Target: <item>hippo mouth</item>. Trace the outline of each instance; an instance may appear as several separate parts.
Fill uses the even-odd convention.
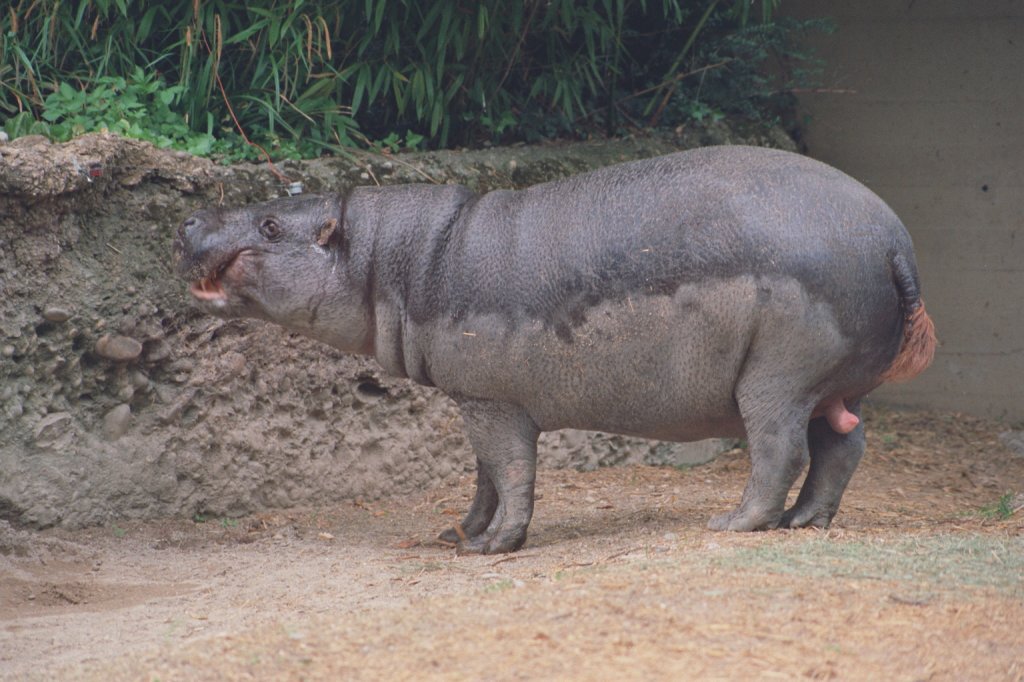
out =
[[[216,275],[212,275],[190,283],[190,292],[194,298],[204,301],[209,301],[226,300],[227,296],[221,284],[220,277]]]
[[[224,287],[224,279],[232,274],[231,271],[239,260],[248,251],[244,250],[236,253],[227,258],[205,276],[193,281],[190,285],[190,292],[196,300],[222,305],[227,302],[228,295]]]

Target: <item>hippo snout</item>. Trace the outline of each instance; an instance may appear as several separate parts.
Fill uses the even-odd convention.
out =
[[[197,216],[193,215],[182,221],[177,231],[177,236],[179,240],[184,240],[189,232],[191,230],[195,228],[199,225],[199,219]]]
[[[216,251],[216,233],[220,222],[208,211],[200,211],[184,219],[177,229],[172,248],[173,261],[175,270],[178,275],[187,279],[195,279],[202,276],[209,267],[209,260]]]

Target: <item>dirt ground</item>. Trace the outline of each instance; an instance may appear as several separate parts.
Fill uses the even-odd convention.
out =
[[[1007,425],[956,414],[898,413],[875,409],[868,413],[869,449],[831,529],[737,534],[712,533],[704,528],[708,517],[737,503],[749,468],[747,454],[737,449],[704,466],[688,469],[629,467],[593,471],[541,470],[537,509],[526,548],[508,556],[460,557],[432,537],[468,507],[471,479],[413,496],[233,519],[212,518],[114,526],[83,531],[32,532],[0,525],[0,679],[25,679],[752,679],[1023,680],[1024,672],[1024,456],[1007,451],[997,436]]]

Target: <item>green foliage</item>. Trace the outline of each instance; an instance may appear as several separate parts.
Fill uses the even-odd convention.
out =
[[[773,20],[780,0],[443,0],[427,3],[396,0],[256,0],[245,4],[226,0],[192,0],[158,3],[148,0],[17,0],[0,19],[0,114],[10,135],[39,131],[57,139],[104,128],[192,152],[251,158],[258,153],[246,141],[258,143],[275,156],[298,157],[361,145],[389,150],[618,131],[631,126],[670,125],[736,114],[757,120],[771,120],[788,86],[805,81],[814,62],[795,48],[792,41],[809,25]]]
[[[980,508],[980,515],[987,519],[998,520],[1005,520],[1011,517],[1017,510],[1013,505],[1015,498],[1014,493],[1008,492],[1001,496],[996,503]]]
[[[78,90],[67,82],[62,82],[45,98],[40,121],[35,120],[27,110],[8,119],[5,129],[11,137],[30,133],[43,134],[57,141],[65,141],[82,133],[108,130],[129,137],[147,140],[162,148],[174,147],[198,155],[207,155],[212,151],[215,140],[212,134],[196,132],[190,129],[182,115],[171,109],[182,92],[182,86],[167,87],[162,80],[136,67],[127,80],[119,76],[102,76],[94,79],[90,91]]]

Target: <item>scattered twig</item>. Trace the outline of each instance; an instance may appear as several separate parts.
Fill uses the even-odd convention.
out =
[[[538,9],[542,3],[533,3],[530,13],[524,23],[522,32],[506,68],[494,92],[500,92],[518,58],[519,54],[533,20]],[[484,103],[484,109],[486,112],[486,103]]]
[[[441,181],[434,178],[418,167],[400,159],[396,155],[391,157],[391,161],[399,163],[419,174],[433,184],[442,184]]]
[[[617,552],[602,559],[601,562],[607,562],[612,560],[632,553],[635,551],[643,549],[643,546],[634,546],[634,547],[624,550]]]
[[[625,95],[614,102],[616,110],[634,126],[639,129],[648,127],[648,124],[641,123],[629,115],[622,106],[623,103],[633,98],[639,97],[659,90],[668,85],[673,85],[672,90],[667,94],[670,98],[676,84],[687,77],[699,74],[722,67],[734,60],[727,59],[720,62],[708,65],[683,73],[678,74],[654,86]],[[577,121],[587,118],[593,115],[596,111],[588,111],[582,113],[573,120]],[[667,99],[659,107],[656,115],[660,116],[661,112],[667,104]]]
[[[647,94],[659,90],[667,85],[676,83],[690,76],[694,75],[722,67],[730,63],[734,59],[727,59],[720,62],[708,65],[686,72],[678,74],[654,86],[624,96],[617,101],[618,105],[629,99]]]
[[[381,183],[373,171],[371,164],[366,164],[365,169],[370,177],[379,188]]]
[[[926,596],[920,597],[911,597],[895,594],[891,594],[887,597],[892,601],[899,604],[911,606],[926,606],[931,602],[931,598]]]
[[[504,562],[513,561],[521,559],[532,558],[538,556],[538,554],[534,553],[532,554],[512,554],[501,558],[497,560],[490,564],[490,566],[495,566]]]
[[[398,542],[393,546],[397,549],[410,549],[417,546],[421,545],[421,540],[417,537],[414,536]]]
[[[250,140],[235,113],[227,94],[221,78],[217,69],[217,64],[212,71],[215,79],[229,113],[234,123],[236,128],[246,144],[256,148],[263,154],[272,173],[283,183],[290,183],[292,180],[279,171],[273,162],[269,153],[264,147]],[[205,35],[205,31],[203,31],[203,41],[210,52],[213,52]]]
[[[259,150],[265,157],[269,168],[274,175],[283,183],[290,183],[291,179],[279,171],[273,162],[269,153],[264,147],[250,140],[240,123],[232,107],[221,79],[219,73],[215,72],[214,75],[226,106],[231,117],[240,135],[247,144]]]

